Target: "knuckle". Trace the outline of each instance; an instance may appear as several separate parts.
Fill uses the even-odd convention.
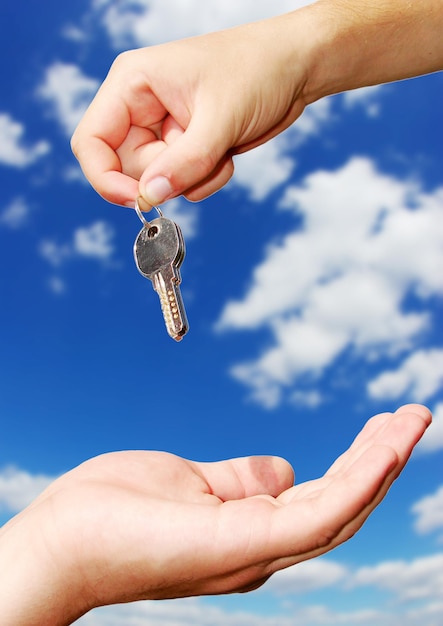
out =
[[[189,200],[195,202],[206,198],[219,190],[227,184],[231,178],[234,172],[234,166],[232,159],[228,158],[214,165],[214,163],[209,164],[211,168],[207,176],[202,178],[199,183],[193,186],[184,193],[185,197]]]
[[[203,177],[214,172],[217,168],[219,164],[219,156],[214,149],[204,144],[196,146],[195,153],[194,152],[195,165],[197,169]]]
[[[108,78],[117,75],[122,77],[122,80],[126,80],[131,74],[138,65],[138,55],[139,51],[135,50],[125,50],[117,55],[112,63],[108,73]]]
[[[128,57],[132,56],[133,51],[129,50],[127,50],[118,54],[115,58],[111,66],[110,71],[120,70],[122,66],[125,67],[129,62]]]
[[[79,158],[81,147],[81,143],[79,139],[77,129],[73,134],[70,140],[70,146],[71,150],[75,157],[79,160]]]

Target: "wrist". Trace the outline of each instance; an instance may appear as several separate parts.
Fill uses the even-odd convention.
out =
[[[63,551],[63,546],[56,546],[57,528],[48,529],[48,522],[51,518],[48,509],[42,516],[41,507],[46,508],[44,504],[29,507],[0,529],[0,560],[2,567],[0,590],[1,623],[5,626],[63,626],[70,624],[88,610],[80,609],[72,574],[73,568],[69,567],[67,551]]]

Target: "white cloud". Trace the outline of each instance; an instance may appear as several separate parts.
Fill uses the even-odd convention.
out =
[[[250,287],[242,300],[227,302],[216,326],[218,330],[270,329],[274,344],[257,358],[233,367],[231,374],[250,388],[254,399],[269,406],[277,406],[285,389],[290,388],[300,375],[317,377],[347,349],[362,357],[393,356],[414,346],[414,340],[429,327],[430,317],[425,308],[426,297],[443,293],[443,282],[435,268],[443,267],[443,231],[435,226],[440,222],[443,188],[426,194],[413,183],[382,174],[368,158],[354,158],[337,171],[319,171],[309,175],[301,184],[288,189],[281,206],[303,218],[303,226],[267,248],[264,259],[253,272]],[[404,298],[411,292],[424,304],[411,312],[403,309]]]
[[[39,251],[42,257],[47,261],[54,267],[60,267],[66,260],[72,256],[72,250],[70,245],[66,244],[59,244],[52,240],[42,240],[39,245]]]
[[[369,117],[376,117],[380,111],[380,97],[389,87],[385,85],[374,85],[353,90],[343,93],[342,96],[344,106],[349,109],[359,106],[363,108]]]
[[[208,2],[208,0],[188,0],[185,4],[179,0],[121,0],[117,3],[110,0],[95,0],[93,7],[100,16],[103,24],[115,48],[120,49],[130,46],[144,46],[201,34],[288,12],[311,3],[306,1],[275,0],[271,3],[266,0],[225,0],[221,2]]]
[[[0,164],[22,168],[30,165],[49,152],[50,146],[48,142],[42,140],[32,145],[24,142],[25,129],[23,125],[15,120],[7,113],[0,113]]]
[[[324,401],[324,399],[320,392],[316,390],[304,391],[306,390],[296,390],[291,394],[289,399],[291,403],[297,406],[302,406],[313,409],[319,407]]]
[[[349,574],[349,569],[339,563],[326,559],[313,559],[315,560],[306,561],[281,571],[272,576],[262,588],[265,591],[270,591],[277,594],[302,594],[314,591],[335,585],[342,582]]]
[[[66,261],[81,257],[85,257],[103,262],[108,262],[113,257],[114,251],[113,241],[115,234],[114,230],[111,225],[104,221],[97,221],[88,226],[76,228],[72,236],[72,240],[61,244],[53,240],[48,239],[40,241],[39,250],[42,257],[55,268],[60,268]],[[56,291],[61,291],[57,287]]]
[[[60,277],[56,276],[52,276],[48,281],[48,287],[54,294],[59,295],[60,295],[66,292],[66,285],[65,283]]]
[[[231,180],[229,188],[237,186],[245,188],[249,191],[251,199],[258,201],[263,200],[271,190],[288,180],[295,166],[295,160],[284,153],[287,145],[285,133],[253,150],[235,157],[235,175]]]
[[[420,441],[417,447],[417,451],[423,453],[430,453],[443,449],[443,403],[438,403],[433,411],[433,421]]]
[[[97,221],[90,226],[78,228],[74,233],[73,242],[73,250],[75,254],[82,256],[90,257],[102,260],[109,260],[115,250],[111,242],[114,236],[114,231],[110,225],[103,221]]]
[[[301,117],[287,130],[270,141],[248,152],[235,156],[235,174],[230,183],[230,188],[237,186],[247,189],[252,200],[261,201],[273,190],[288,180],[296,166],[296,162],[293,155],[295,149],[302,145],[306,140],[319,132],[331,118],[331,99],[325,98],[307,107]]]
[[[407,610],[402,607],[396,607],[394,611],[370,608],[350,611],[336,611],[326,606],[316,605],[291,607],[290,613],[273,616],[250,612],[231,611],[191,599],[165,602],[144,602],[99,609],[91,612],[76,622],[80,626],[148,626],[210,626],[375,626],[396,626],[400,623],[405,626],[440,626],[439,618],[443,609],[443,602],[428,603],[417,608]]]
[[[62,36],[68,40],[77,43],[81,43],[86,42],[88,38],[86,32],[82,29],[77,26],[72,24],[68,24],[63,28],[62,32]]]
[[[19,196],[13,199],[0,213],[0,224],[11,229],[16,229],[20,228],[26,224],[30,212],[28,204],[25,202],[24,198]]]
[[[0,470],[0,510],[5,509],[10,512],[15,513],[23,509],[45,489],[55,478],[43,475],[33,475],[27,472],[14,467],[7,467]]]
[[[443,486],[441,486],[435,493],[424,497],[414,504],[411,510],[416,517],[414,526],[416,531],[420,534],[426,534],[438,530],[443,530]]]
[[[368,392],[371,397],[379,399],[396,399],[403,397],[412,402],[424,402],[434,395],[437,391],[442,389],[443,383],[443,349],[432,349],[428,350],[420,350],[408,356],[396,370],[383,372],[368,384]]]
[[[443,553],[438,553],[430,556],[418,558],[410,562],[402,561],[387,561],[377,565],[358,569],[349,579],[350,588],[369,585],[392,592],[403,602],[423,599],[442,600],[443,580]]]
[[[186,201],[182,198],[176,198],[167,202],[161,209],[165,217],[166,217],[174,221],[179,225],[185,240],[189,240],[197,236],[197,227],[199,208],[197,204],[191,203]],[[145,217],[149,220],[154,219],[154,211]]]
[[[220,607],[197,599],[191,599],[157,602],[142,602],[98,609],[82,617],[78,622],[79,626],[147,626],[194,626],[375,626],[394,626],[400,623],[406,626],[439,626],[443,607],[440,590],[438,585],[441,575],[438,571],[441,555],[435,557],[402,564],[409,575],[403,576],[409,591],[417,591],[417,582],[424,593],[424,601],[415,603],[416,594],[412,593],[411,602],[400,605],[386,607],[378,603],[376,610],[373,606],[342,610],[322,605],[303,605],[299,602],[290,606],[288,610],[272,615],[244,610],[229,610],[229,604],[225,602]],[[382,572],[370,574],[376,568],[367,568],[367,572],[363,575],[363,569],[357,572],[360,578],[358,585],[374,584],[378,586],[385,579]],[[437,573],[437,581],[432,580],[426,581],[427,575],[431,577]],[[392,584],[396,595],[400,587]],[[335,607],[340,604],[338,598],[334,603]]]
[[[64,180],[69,183],[75,182],[79,182],[85,186],[89,186],[89,183],[79,165],[75,164],[67,167],[63,170],[62,175]]]
[[[287,132],[289,133],[288,140],[288,144],[292,147],[297,146],[305,140],[308,136],[318,135],[325,123],[331,120],[332,114],[332,98],[324,98],[306,107],[301,116]]]
[[[57,62],[47,68],[43,82],[37,90],[37,95],[51,104],[55,115],[67,136],[71,136],[97,90],[99,83],[96,79],[86,76],[78,66]]]
[[[324,606],[316,606],[298,607],[291,609],[290,614],[267,615],[244,611],[231,611],[193,599],[153,603],[143,602],[130,605],[99,609],[85,616],[78,621],[79,626],[146,626],[149,622],[149,626],[301,626],[325,626],[329,625],[342,626],[372,626],[376,623],[382,626],[388,626],[388,622],[379,622],[380,612],[371,609],[367,610],[338,613]]]
[[[229,613],[218,607],[203,603],[196,599],[177,600],[165,602],[143,602],[100,609],[89,614],[78,621],[79,626],[146,626],[147,622],[151,626],[254,626],[260,624],[260,626],[277,626],[278,622],[275,618],[261,618],[247,613],[237,612]],[[259,620],[258,624],[254,621],[257,617]]]

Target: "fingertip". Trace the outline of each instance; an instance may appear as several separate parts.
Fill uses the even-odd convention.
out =
[[[196,122],[197,115],[184,132],[177,133],[173,140],[153,159],[140,177],[139,191],[146,201],[154,206],[172,198],[183,194],[195,201],[212,194],[228,181],[233,172],[232,158],[226,155],[230,145],[228,136],[220,130],[214,130],[211,120],[205,119]]]
[[[212,463],[200,463],[196,464],[202,471],[211,489],[212,494],[218,497],[223,501],[241,499],[261,495],[268,495],[276,497],[294,485],[294,472],[290,464],[281,457],[267,456],[249,456]]]
[[[281,457],[274,456],[273,458],[275,466],[279,467],[279,472],[282,478],[286,483],[283,490],[291,487],[294,485],[296,476],[295,470],[289,461]]]
[[[77,139],[75,132],[71,140],[71,148],[79,163],[85,177],[93,188],[102,198],[111,203],[123,206],[134,208],[136,198],[138,194],[138,181],[122,172],[120,162],[116,154],[101,142],[94,139],[89,141]]]
[[[107,201],[114,204],[131,208],[135,208],[135,201],[138,195],[138,184],[136,180],[120,172],[111,171],[103,174],[96,180],[93,186],[99,195]]]
[[[150,212],[154,206],[146,201],[141,195],[138,195],[137,199],[136,200],[139,210],[144,213],[146,212]],[[134,203],[134,209],[135,207],[135,201]]]
[[[143,198],[147,205],[153,206],[160,205],[173,196],[173,190],[171,182],[166,176],[157,176],[152,179],[145,182],[140,181],[139,190],[141,197]]]
[[[430,410],[425,406],[420,404],[410,403],[412,404],[407,404],[400,407],[395,413],[398,414],[414,414],[422,418],[426,425],[429,426],[432,421],[432,414]]]
[[[293,467],[286,459],[276,456],[258,456],[249,458],[249,468],[257,483],[257,492],[260,496],[260,485],[266,489],[266,493],[274,497],[276,497],[286,490],[290,488],[294,485],[295,477],[295,473]]]

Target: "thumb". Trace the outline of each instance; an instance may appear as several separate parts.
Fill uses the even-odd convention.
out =
[[[212,494],[224,501],[240,499],[258,495],[268,495],[276,497],[294,485],[294,472],[290,464],[282,458],[273,456],[251,456],[210,463],[195,463],[202,473],[211,489]]]
[[[195,114],[187,129],[174,137],[174,141],[165,145],[164,149],[153,159],[140,178],[139,187],[139,195],[151,206],[158,205],[169,199],[183,194],[191,200],[201,200],[223,187],[232,176],[234,167],[231,156],[227,153],[231,146],[230,133],[225,131],[229,124],[224,125],[218,120],[217,126],[209,115],[197,122]]]

